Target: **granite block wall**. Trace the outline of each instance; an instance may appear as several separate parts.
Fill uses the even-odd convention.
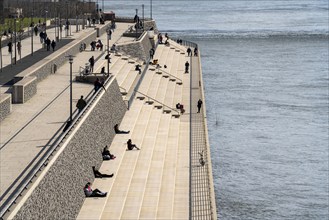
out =
[[[6,94],[0,94],[0,122],[6,117],[10,114],[11,110],[11,94],[10,94],[4,93]]]
[[[146,33],[145,32],[141,40],[140,41],[124,44],[118,45],[118,50],[123,52],[131,56],[136,57],[145,62],[149,59],[149,52],[152,47],[151,41]]]
[[[37,90],[37,78],[35,77],[26,77],[12,86],[12,102],[15,103],[24,103],[30,99],[36,94]]]
[[[102,94],[101,98],[94,109],[88,109],[91,113],[81,126],[58,158],[37,187],[25,203],[18,212],[14,219],[75,219],[77,216],[84,201],[85,197],[83,190],[84,185],[89,181],[93,181],[92,165],[99,169],[102,162],[101,151],[105,145],[110,145],[115,135],[113,128],[116,123],[120,123],[126,111],[126,106],[119,91],[119,87],[115,79],[108,87],[106,92]]]

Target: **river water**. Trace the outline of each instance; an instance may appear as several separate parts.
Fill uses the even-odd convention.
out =
[[[152,15],[161,31],[173,36],[178,37],[198,43],[201,51],[208,120],[208,124],[218,216],[223,219],[328,219],[329,199],[328,125],[329,59],[328,0],[300,1],[271,1],[267,0],[259,1],[254,0],[244,1],[159,1],[153,0]],[[150,1],[108,1],[105,8],[115,11],[118,16],[134,16],[136,8],[142,18],[142,4],[145,4],[145,17],[150,17]]]

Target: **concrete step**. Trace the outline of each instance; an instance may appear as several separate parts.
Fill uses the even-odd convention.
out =
[[[151,161],[149,170],[145,189],[142,201],[141,211],[140,214],[139,219],[146,219],[144,218],[152,219],[156,219],[157,209],[162,182],[162,175],[167,144],[168,136],[170,125],[171,120],[170,116],[162,114],[161,119],[154,146],[153,154],[150,160]]]
[[[108,219],[120,219],[122,214],[123,209],[132,183],[132,179],[135,171],[136,165],[139,160],[139,157],[144,147],[144,137],[146,133],[146,128],[152,112],[153,108],[152,106],[144,105],[132,132],[131,138],[134,144],[135,144],[142,149],[139,151],[135,150],[126,152],[122,160],[122,162],[110,193],[101,218]],[[137,207],[131,207],[130,211],[134,211]],[[136,189],[137,195],[140,189]]]

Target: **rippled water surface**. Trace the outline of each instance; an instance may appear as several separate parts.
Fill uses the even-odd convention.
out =
[[[196,42],[200,45],[205,88],[209,130],[218,215],[220,219],[328,219],[329,188],[328,135],[328,95],[329,91],[328,58],[328,0],[300,1],[182,1],[153,1],[153,16],[156,20],[159,29],[172,35]],[[136,7],[140,16],[142,16],[141,4],[145,4],[145,16],[150,17],[150,1],[117,1],[111,3],[111,8],[120,16],[134,16]]]

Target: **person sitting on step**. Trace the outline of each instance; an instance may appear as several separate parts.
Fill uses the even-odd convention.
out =
[[[116,158],[117,157],[110,153],[110,152],[108,148],[109,148],[108,145],[106,145],[103,150],[102,154],[103,160],[109,160],[113,159],[112,160]]]
[[[110,177],[110,178],[114,176],[114,174],[113,173],[109,175],[110,174],[104,174],[100,173],[96,168],[95,170],[95,166],[92,166],[93,171],[95,178],[105,178]]]
[[[106,197],[107,195],[107,193],[105,193],[99,190],[100,189],[94,189],[94,191],[91,187],[92,184],[89,182],[85,185],[84,190],[84,194],[85,192],[86,197]]]
[[[132,140],[130,138],[127,142],[127,149],[129,150],[133,150],[135,147],[137,150],[141,150],[134,144],[132,144]]]
[[[116,134],[127,134],[131,132],[129,131],[124,131],[119,129],[119,125],[117,124],[115,124],[114,129]]]

